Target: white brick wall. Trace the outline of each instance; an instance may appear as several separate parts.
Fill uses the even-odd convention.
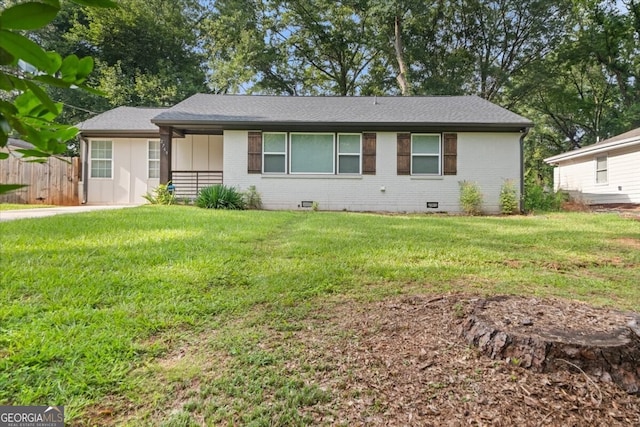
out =
[[[247,131],[227,131],[224,135],[224,183],[242,190],[254,184],[261,195],[264,207],[268,209],[298,209],[300,201],[317,201],[321,210],[379,211],[402,212],[423,212],[436,211],[459,212],[459,181],[466,180],[477,182],[485,196],[484,211],[488,213],[499,213],[499,191],[505,179],[513,179],[518,187],[520,170],[519,161],[519,133],[458,133],[458,175],[433,177],[397,176],[396,149],[397,145],[396,132],[377,132],[376,175],[365,175],[354,177],[334,175],[271,175],[247,174]],[[439,202],[438,209],[426,209],[426,202]]]

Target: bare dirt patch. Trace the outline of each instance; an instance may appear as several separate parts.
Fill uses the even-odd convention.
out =
[[[303,342],[308,352],[307,363],[324,366],[312,380],[329,391],[333,397],[332,401],[307,409],[318,424],[341,425],[392,425],[459,426],[467,425],[526,426],[554,425],[573,426],[591,425],[614,426],[640,425],[640,396],[628,394],[612,383],[599,380],[567,365],[567,370],[541,373],[526,369],[511,361],[493,360],[465,342],[459,334],[463,319],[470,314],[478,298],[472,296],[451,295],[439,297],[412,296],[371,304],[342,303],[325,310],[326,320],[312,322],[307,329],[299,332],[295,338]],[[572,306],[560,300],[545,301],[559,311],[549,310],[549,321],[553,324],[553,317],[567,318],[564,311]],[[599,327],[608,328],[606,322]]]

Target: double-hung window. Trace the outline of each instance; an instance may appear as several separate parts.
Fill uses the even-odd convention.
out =
[[[411,134],[411,175],[441,175],[441,138],[439,134]]]
[[[334,163],[334,133],[290,133],[290,173],[295,174],[332,174],[335,172]]]
[[[96,140],[92,140],[90,146],[90,174],[91,178],[112,178],[113,172],[113,145],[112,141]]]
[[[361,174],[361,134],[338,134],[338,174]]]
[[[606,184],[608,181],[608,160],[607,156],[596,157],[596,184]]]
[[[286,173],[286,159],[287,133],[263,133],[263,173]]]
[[[148,178],[153,179],[160,177],[160,140],[148,140]]]

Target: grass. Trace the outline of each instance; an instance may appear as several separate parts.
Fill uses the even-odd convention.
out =
[[[301,371],[288,368],[290,361],[304,359],[304,350],[293,340],[273,341],[273,329],[283,338],[295,333],[309,316],[323,316],[315,307],[328,299],[376,300],[403,293],[473,292],[483,294],[528,294],[576,299],[640,312],[640,292],[637,269],[640,262],[640,222],[605,214],[568,213],[523,217],[386,216],[369,214],[309,212],[212,211],[180,206],[146,206],[137,208],[0,223],[0,300],[0,404],[64,404],[68,420],[77,423],[96,418],[103,407],[136,407],[131,424],[184,426],[201,424],[306,425],[310,420],[305,409],[329,399],[328,392],[309,381],[309,372],[322,368],[309,361]]]
[[[0,203],[0,211],[13,210],[31,209],[42,208],[48,208],[55,207],[54,205],[50,205],[40,204],[36,205],[32,204],[20,204],[4,203]]]

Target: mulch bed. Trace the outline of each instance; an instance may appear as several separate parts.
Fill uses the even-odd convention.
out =
[[[321,320],[310,320],[307,329],[298,332],[296,338],[302,341],[307,352],[305,359],[291,364],[290,369],[302,368],[297,363],[312,364],[318,373],[310,381],[329,391],[333,400],[307,409],[317,424],[332,425],[485,426],[621,426],[640,425],[640,396],[627,393],[611,382],[602,381],[569,365],[563,370],[542,373],[521,367],[512,360],[495,360],[483,355],[459,335],[465,318],[471,314],[479,298],[466,295],[448,295],[436,297],[418,296],[405,297],[372,304],[342,303],[323,311],[325,318]],[[549,299],[542,302],[548,315],[545,320],[556,326],[555,317],[562,321],[577,305],[563,300]],[[611,320],[604,316],[600,319],[589,318],[593,325],[604,325]],[[529,313],[535,317],[540,310]]]

